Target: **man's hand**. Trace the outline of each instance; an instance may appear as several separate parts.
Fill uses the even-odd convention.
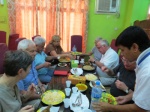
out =
[[[32,105],[28,105],[24,107],[19,110],[19,112],[34,112],[34,107]]]
[[[123,91],[125,91],[127,88],[128,90],[128,88],[125,83],[119,80],[115,80],[117,81],[115,83],[117,88]]]
[[[43,63],[43,67],[47,67],[47,68],[52,64],[48,62],[44,62],[46,63]]]
[[[129,101],[127,100],[126,96],[118,96],[120,97],[116,97],[116,100],[118,104],[123,104]]]
[[[92,103],[92,107],[93,107],[95,111],[96,109],[96,112],[106,112],[110,111],[109,108],[110,105],[111,107],[111,104],[103,102],[100,102],[96,103]]]

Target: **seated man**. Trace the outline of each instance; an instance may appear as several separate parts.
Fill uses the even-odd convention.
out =
[[[119,62],[119,57],[117,53],[110,47],[108,42],[105,40],[99,40],[101,41],[97,42],[96,46],[101,54],[102,54],[102,59],[101,57],[100,61],[95,60],[93,57],[90,57],[89,61],[95,63],[97,66],[96,71],[97,73],[100,77],[101,83],[104,85],[111,85],[115,80],[116,79],[112,76],[107,75],[107,74],[100,69],[102,68],[100,67],[105,66],[111,69],[115,68],[118,64]]]
[[[96,45],[102,38],[99,37],[95,39],[95,45],[92,50],[93,51],[91,51],[87,53],[84,53],[80,56],[85,55],[94,55],[94,59],[98,61],[100,60],[102,55],[97,48]]]
[[[38,78],[38,74],[36,69],[35,66],[35,62],[33,61],[31,67],[29,74],[26,76],[27,77],[21,80],[17,83],[19,89],[22,95],[26,95],[27,91],[27,90],[30,85],[39,86],[44,93],[45,89],[43,84],[42,84]],[[27,52],[28,53],[32,56],[33,60],[34,60],[34,58],[36,54],[36,47],[33,41],[27,39],[23,39],[25,40],[20,41],[18,45],[18,48],[16,49],[20,50],[20,49]],[[40,102],[40,97],[41,95],[36,93],[35,91],[35,94],[32,95],[27,103],[26,103],[22,105],[30,104],[32,105],[36,103],[36,108],[37,108]]]
[[[103,66],[102,69],[104,71],[109,75],[111,76],[115,76],[117,73],[121,73],[119,74],[121,75],[117,76],[117,80],[111,85],[110,92],[113,96],[117,97],[120,96],[124,96],[128,94],[129,93],[129,89],[130,90],[134,91],[135,81],[136,78],[134,68],[135,70],[136,64],[134,60],[134,62],[130,62],[126,59],[123,56],[122,58],[122,63],[120,63],[117,67],[112,70],[107,68],[108,67]],[[133,101],[128,101],[130,102],[125,102],[128,103],[133,103]]]
[[[38,72],[39,75],[38,76],[41,82],[48,83],[50,82],[51,78],[53,75],[54,70],[51,70],[50,67],[51,63],[45,61],[51,61],[49,60],[55,59],[58,57],[56,56],[47,56],[43,50],[44,50],[45,43],[45,39],[40,36],[38,36],[34,38],[34,42],[36,46],[37,52],[36,56],[35,57],[35,62],[36,68]]]

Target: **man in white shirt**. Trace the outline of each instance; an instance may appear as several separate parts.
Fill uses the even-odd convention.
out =
[[[97,73],[100,77],[101,83],[104,85],[111,85],[115,80],[116,79],[112,76],[107,75],[106,73],[101,70],[102,65],[103,66],[106,66],[107,68],[114,69],[119,63],[119,57],[117,53],[110,47],[108,42],[105,40],[100,40],[100,41],[96,43],[96,46],[99,51],[102,55],[102,59],[101,57],[100,61],[95,60],[93,57],[90,57],[89,61],[90,61],[96,64],[97,66],[96,71]]]
[[[121,33],[118,37],[116,41],[116,46],[121,50],[121,54],[127,59],[132,62],[132,61],[136,61],[137,66],[135,70],[136,74],[136,82],[134,92],[130,90],[129,91],[128,95],[121,97],[118,99],[117,100],[119,103],[120,104],[128,101],[132,99],[134,102],[134,104],[118,105],[111,105],[107,103],[102,102],[93,104],[92,106],[96,111],[105,112],[111,111],[112,112],[150,112],[150,70],[150,41],[146,33],[140,27],[134,26],[130,26]]]

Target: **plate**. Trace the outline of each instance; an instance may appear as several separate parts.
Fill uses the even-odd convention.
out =
[[[75,55],[81,55],[83,53],[81,52],[73,52],[70,54]]]
[[[43,103],[49,105],[55,105],[59,104],[64,100],[65,96],[64,92],[63,92],[59,90],[50,90],[46,91],[46,92],[42,94],[41,98]]]
[[[52,107],[54,106],[51,107],[49,112],[58,112],[58,111],[60,107]],[[41,112],[48,106],[44,107],[41,107],[41,108],[37,110],[37,112]]]
[[[83,74],[83,70],[80,68],[73,68],[70,70],[72,74],[76,75],[80,76],[79,75]]]
[[[70,58],[66,57],[61,57],[59,60],[59,62],[70,62]]]
[[[67,64],[65,63],[59,63],[58,66],[63,67],[67,66]]]
[[[81,68],[86,71],[91,71],[95,70],[95,67],[90,65],[85,65]]]
[[[106,91],[105,87],[101,84],[103,83],[100,83],[100,85],[102,89],[102,91]],[[93,87],[93,85],[91,81],[89,83],[90,87]],[[96,80],[94,81],[96,84],[96,81],[100,81],[101,80]]]
[[[70,98],[70,109],[75,112],[81,112],[82,111],[81,107],[83,107],[85,109],[89,108],[89,101],[86,95],[83,94],[79,92],[76,94],[72,94]],[[81,106],[78,106],[74,107],[73,108],[72,103],[74,103],[76,99],[79,94],[81,94],[82,102]]]
[[[79,83],[77,84],[76,85],[76,86],[80,92],[82,92],[86,91],[88,87],[87,86],[86,84]]]
[[[85,74],[86,80],[90,81],[94,81],[98,79],[97,76],[96,76],[93,74],[86,74],[86,76]]]

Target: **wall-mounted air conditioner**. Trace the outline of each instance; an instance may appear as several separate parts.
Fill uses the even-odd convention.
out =
[[[95,0],[95,11],[97,14],[102,13],[118,13],[119,11],[120,0]]]

